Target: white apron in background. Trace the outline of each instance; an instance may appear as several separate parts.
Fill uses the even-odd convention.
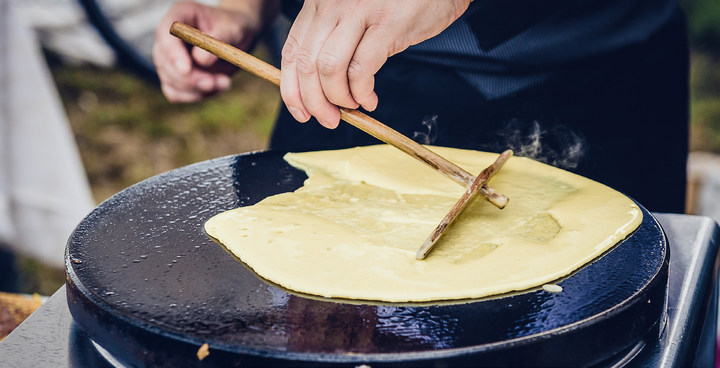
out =
[[[7,0],[0,0],[0,242],[7,244],[17,253],[27,255],[51,266],[62,267],[64,251],[67,240],[73,229],[94,206],[85,174],[60,100],[34,34],[22,21]]]

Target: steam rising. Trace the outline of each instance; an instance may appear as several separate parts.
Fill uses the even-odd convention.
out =
[[[429,145],[434,143],[437,138],[437,115],[433,115],[435,116],[425,118],[422,123],[426,128],[427,133],[419,132],[414,132],[413,136],[413,140],[421,144]]]
[[[516,156],[525,157],[557,167],[565,169],[576,169],[587,152],[588,147],[584,138],[563,125],[557,124],[544,128],[536,120],[529,124],[513,119],[500,130],[495,132],[496,139],[492,139],[492,133],[486,137],[492,140],[491,144],[478,142],[475,147],[483,150],[499,152],[511,148]],[[422,123],[426,132],[415,131],[413,135],[413,140],[421,144],[429,145],[435,143],[438,137],[438,115],[426,117]]]
[[[516,156],[526,157],[564,169],[572,169],[576,168],[585,154],[586,150],[586,143],[584,138],[574,133],[564,126],[560,125],[553,126],[548,130],[543,130],[537,120],[533,122],[529,130],[524,131],[517,128],[517,122],[513,121],[502,131],[498,134],[504,139],[506,146],[514,151]],[[556,144],[548,142],[551,141]]]

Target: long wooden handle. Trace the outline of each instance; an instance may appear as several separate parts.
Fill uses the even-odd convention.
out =
[[[340,107],[341,118],[345,121],[378,139],[393,146],[427,164],[466,188],[470,187],[475,180],[475,176],[384,124],[357,110],[353,110]],[[201,48],[247,71],[280,86],[280,70],[232,46],[203,33],[193,27],[174,21],[170,30],[171,34],[191,44]],[[510,199],[485,184],[479,191],[485,198],[499,208],[504,208]]]

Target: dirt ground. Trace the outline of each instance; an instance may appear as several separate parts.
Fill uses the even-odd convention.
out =
[[[265,148],[280,100],[278,88],[243,71],[233,77],[232,89],[198,104],[172,104],[167,101],[158,87],[123,70],[98,68],[86,66],[66,66],[55,64],[51,69],[67,113],[88,177],[94,197],[98,203],[128,186],[160,173],[192,163],[218,157]]]

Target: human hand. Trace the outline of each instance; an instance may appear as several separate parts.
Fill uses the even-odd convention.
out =
[[[306,122],[312,114],[324,127],[336,128],[340,118],[339,106],[354,109],[360,106],[369,111],[376,109],[378,98],[374,91],[374,76],[389,57],[438,34],[463,14],[471,0],[368,0],[306,0],[290,31],[282,52],[281,85],[282,97],[290,112],[297,121]]]
[[[183,41],[169,34],[169,29],[175,20],[194,27],[216,38],[241,49],[248,50],[253,43],[256,36],[260,31],[266,18],[273,16],[274,1],[255,0],[233,2],[227,1],[223,2],[217,7],[211,7],[192,2],[179,2],[174,4],[158,25],[155,35],[155,45],[153,51],[153,58],[160,81],[162,90],[168,100],[172,102],[192,102],[201,100],[205,97],[227,89],[230,85],[229,75],[236,70],[234,66],[197,47],[193,47],[189,51]]]

